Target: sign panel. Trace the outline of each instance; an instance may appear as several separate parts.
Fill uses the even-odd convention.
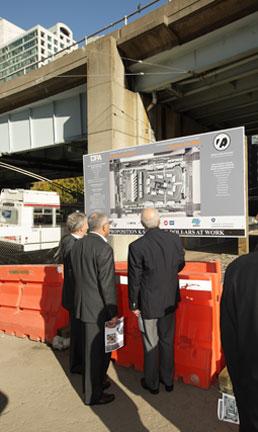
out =
[[[244,127],[236,128],[162,141],[140,146],[132,147],[94,154],[84,156],[85,206],[87,215],[96,210],[102,211],[108,214],[112,220],[111,229],[111,234],[143,234],[143,228],[140,222],[140,213],[144,207],[155,207],[159,211],[161,218],[160,228],[174,232],[182,236],[215,237],[245,237],[246,228],[245,154]]]

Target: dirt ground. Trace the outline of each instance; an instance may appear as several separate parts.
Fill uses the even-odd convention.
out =
[[[71,375],[68,371],[68,350],[60,352],[54,351],[45,344],[2,334],[0,334],[0,398],[3,410],[0,419],[0,432],[76,432],[80,431],[91,432],[102,432],[106,431],[119,432],[217,432],[237,432],[238,428],[234,425],[218,421],[216,412],[219,393],[216,384],[208,390],[203,390],[177,382],[173,393],[167,393],[163,387],[158,395],[152,395],[141,388],[139,384],[141,373],[111,364],[108,374],[112,383],[111,391],[115,394],[116,398],[113,403],[105,406],[89,407],[85,406],[81,398],[81,377],[77,375]],[[5,395],[8,400],[4,409]]]

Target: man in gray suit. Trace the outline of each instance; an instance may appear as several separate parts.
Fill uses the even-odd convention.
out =
[[[106,381],[106,375],[110,360],[110,354],[105,354],[104,334],[105,322],[109,322],[109,326],[115,326],[117,319],[116,295],[113,250],[107,242],[107,238],[109,234],[109,220],[105,214],[98,212],[94,212],[88,218],[89,231],[87,236],[76,242],[71,252],[71,264],[74,282],[75,292],[74,299],[75,315],[83,324],[83,340],[82,340],[84,356],[83,369],[83,388],[85,395],[85,405],[98,405],[108,403],[114,401],[114,395],[102,391],[110,386],[110,382]]]
[[[141,381],[142,386],[153,394],[157,394],[159,390],[159,383],[162,382],[168,392],[173,391],[173,370],[174,366],[173,347],[175,310],[179,297],[177,274],[184,266],[184,252],[178,235],[163,231],[159,228],[160,220],[157,210],[153,208],[147,208],[142,211],[141,221],[146,231],[144,236],[131,243],[129,247],[128,266],[129,301],[131,310],[138,317],[143,338],[144,352],[144,377]]]

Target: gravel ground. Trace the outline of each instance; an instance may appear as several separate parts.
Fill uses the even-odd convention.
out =
[[[222,275],[224,276],[225,271],[227,267],[231,262],[237,258],[237,255],[221,253],[212,253],[202,252],[190,251],[186,251],[186,260],[189,261],[210,261],[219,260],[221,261],[222,271]]]

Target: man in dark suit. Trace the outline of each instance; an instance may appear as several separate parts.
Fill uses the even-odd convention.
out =
[[[159,383],[162,382],[165,386],[166,391],[173,391],[173,374],[174,362],[173,349],[175,309],[179,298],[177,274],[184,266],[184,252],[178,235],[163,231],[159,228],[160,220],[157,210],[153,208],[147,208],[142,211],[141,221],[146,231],[144,236],[129,244],[128,267],[129,299],[130,307],[139,320],[139,326],[142,333],[144,349],[144,377],[141,381],[142,386],[154,394],[159,393]]]
[[[107,242],[107,238],[109,234],[109,220],[105,214],[99,212],[95,212],[88,217],[89,232],[87,236],[77,242],[74,246],[71,252],[71,263],[75,287],[75,310],[76,318],[82,321],[84,330],[83,343],[84,356],[83,373],[83,388],[85,395],[85,404],[90,405],[105,404],[114,401],[114,395],[105,393],[102,391],[110,386],[110,382],[106,381],[106,375],[110,360],[110,354],[105,354],[104,331],[106,321],[111,326],[116,325],[117,317],[116,295],[113,250]]]
[[[229,373],[231,379],[239,413],[241,432],[258,432],[258,252],[253,252],[238,258],[229,265],[225,273],[224,284],[221,302],[221,334],[222,344]]]
[[[75,242],[86,234],[88,227],[86,215],[84,213],[74,212],[69,215],[66,223],[69,234],[63,237],[60,243],[59,250],[60,261],[64,264],[64,279],[62,295],[62,305],[70,312],[70,371],[73,373],[81,373],[82,369],[82,348],[81,344],[82,332],[81,322],[75,317],[74,310],[74,286],[70,261],[70,254]]]

